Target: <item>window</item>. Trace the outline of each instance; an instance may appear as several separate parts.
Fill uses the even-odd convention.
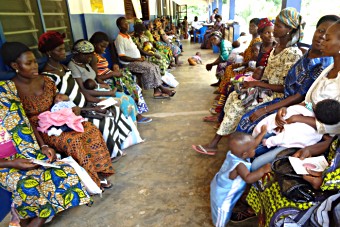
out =
[[[72,37],[70,28],[70,24],[66,2],[66,0],[10,0],[12,1],[4,0],[0,0],[1,9],[0,12],[0,32],[2,28],[3,34],[0,34],[1,43],[8,41],[12,41],[21,42],[30,47],[38,59],[43,56],[41,54],[38,50],[38,39],[41,34],[47,31],[55,30],[66,34],[65,42],[67,50],[69,50],[72,43]]]
[[[136,15],[135,9],[140,10],[140,15],[142,15],[142,20],[149,20],[149,4],[148,0],[124,0],[125,14],[126,19],[133,19],[137,17]],[[135,7],[134,5],[135,3]],[[137,3],[137,7],[136,5]]]

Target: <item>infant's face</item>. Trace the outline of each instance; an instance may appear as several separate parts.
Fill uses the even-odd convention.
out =
[[[118,70],[119,72],[119,68],[120,69],[118,64],[114,64],[113,67],[113,71],[117,72]]]
[[[69,97],[67,95],[61,94],[57,94],[54,101],[55,104],[63,101],[69,101]]]
[[[201,53],[199,52],[196,53],[197,56],[201,56]]]

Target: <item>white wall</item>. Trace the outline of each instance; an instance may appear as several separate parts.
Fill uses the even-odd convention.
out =
[[[149,0],[149,14],[152,15],[157,15],[157,0]],[[161,4],[160,0],[159,3],[160,4]]]
[[[89,14],[93,13],[92,11],[91,4],[90,0],[68,0],[69,7],[71,15],[72,14]],[[104,14],[121,14],[119,15],[125,14],[124,4],[124,0],[103,0],[104,12]],[[155,1],[157,0],[152,0]]]

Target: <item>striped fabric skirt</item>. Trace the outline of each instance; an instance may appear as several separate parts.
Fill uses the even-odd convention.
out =
[[[114,158],[122,155],[120,148],[122,143],[127,137],[131,130],[131,127],[130,127],[126,117],[122,113],[118,107],[114,106],[110,109],[113,116],[100,119],[90,118],[84,118],[88,121],[94,124],[101,132],[109,150],[112,158]],[[48,76],[55,82],[58,89],[61,94],[65,94],[69,96],[70,100],[74,102],[77,106],[82,107],[86,106],[86,101],[84,95],[80,91],[78,84],[72,76],[70,71],[66,71],[65,75],[61,77],[58,75],[45,72],[41,74]]]

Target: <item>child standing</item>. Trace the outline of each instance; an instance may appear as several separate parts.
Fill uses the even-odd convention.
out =
[[[259,169],[254,172],[250,172],[251,164],[248,159],[254,157],[256,147],[261,141],[266,132],[266,128],[263,126],[261,134],[254,138],[250,135],[244,133],[236,132],[230,135],[228,147],[233,149],[228,152],[226,158],[220,170],[213,179],[210,186],[211,187],[210,196],[213,225],[220,227],[224,227],[229,222],[233,208],[243,193],[247,184],[253,183],[260,179],[266,173],[271,171],[271,165],[268,164]]]

